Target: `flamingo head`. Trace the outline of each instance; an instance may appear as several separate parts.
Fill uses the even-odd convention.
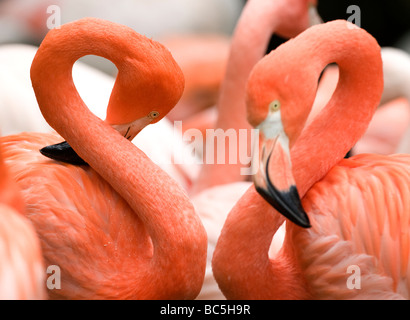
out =
[[[259,130],[258,140],[259,148],[253,149],[259,151],[253,153],[252,166],[256,166],[255,170],[254,181],[256,189],[272,206],[291,221],[302,227],[310,227],[309,219],[302,206],[299,194],[293,177],[290,150],[300,134],[308,116],[315,97],[314,81],[302,81],[303,75],[294,60],[289,59],[289,51],[284,49],[282,45],[259,61],[250,74],[247,85],[247,114],[249,123],[255,128]]]
[[[138,44],[138,49],[134,50],[139,54],[125,59],[123,63],[119,66],[119,72],[113,89],[110,98],[107,110],[106,122],[115,128],[122,135],[131,140],[146,126],[157,122],[163,118],[177,103],[180,99],[184,90],[184,77],[182,71],[171,55],[170,51],[161,44],[156,41],[148,40]],[[153,52],[149,57],[141,57],[141,52]],[[141,46],[148,46],[146,50],[142,50]]]
[[[117,41],[118,49],[110,51],[112,62],[117,61],[118,74],[109,100],[105,122],[114,128],[123,136],[130,141],[145,127],[149,124],[155,123],[162,119],[177,103],[181,97],[184,89],[184,77],[182,71],[167,48],[161,44],[138,34],[131,30],[124,30],[123,35],[119,33],[118,37],[123,37],[122,41]],[[68,143],[64,142],[42,148],[39,152],[52,159],[78,165],[83,165],[87,163],[78,156]]]

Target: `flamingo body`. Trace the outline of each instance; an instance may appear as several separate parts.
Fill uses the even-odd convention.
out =
[[[89,167],[76,167],[45,159],[38,151],[41,147],[62,141],[58,134],[26,134],[3,137],[4,153],[11,170],[11,175],[15,177],[29,210],[28,217],[41,237],[41,242],[46,265],[57,265],[61,270],[61,289],[48,290],[50,298],[87,299],[85,298],[106,299],[144,297],[151,289],[149,283],[139,292],[133,291],[132,281],[140,282],[138,275],[138,261],[143,258],[147,259],[153,256],[153,248],[143,224],[126,203],[99,174]],[[73,257],[82,257],[82,259],[73,259]],[[101,283],[96,279],[104,279]]]
[[[408,184],[410,180],[410,157],[406,155],[383,156],[363,154],[342,161],[330,170],[326,176],[309,190],[302,200],[303,206],[311,219],[312,229],[295,231],[292,241],[299,244],[296,250],[300,265],[309,284],[312,296],[318,299],[386,299],[409,298],[409,249],[410,208]],[[362,289],[352,289],[347,286],[349,276],[348,269],[352,266],[359,266]]]

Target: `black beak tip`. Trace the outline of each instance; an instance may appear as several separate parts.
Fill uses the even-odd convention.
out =
[[[48,146],[45,147],[39,150],[41,154],[51,159],[71,164],[76,165],[88,165],[72,148],[66,141],[60,143]]]
[[[308,216],[304,210],[302,210],[295,213],[293,211],[292,215],[293,219],[292,222],[303,228],[311,228],[310,220],[309,220]]]
[[[295,186],[290,187],[289,191],[278,191],[273,185],[268,182],[268,190],[261,188],[257,187],[256,189],[261,196],[276,209],[280,213],[288,219],[297,225],[304,228],[310,228],[311,226],[308,216],[301,205],[301,201],[299,195]]]
[[[298,193],[296,186],[291,186],[288,192],[281,193],[285,203],[288,204],[289,209],[288,211],[289,219],[298,225],[304,228],[310,228],[311,226],[308,216],[303,207],[301,203],[301,200]]]

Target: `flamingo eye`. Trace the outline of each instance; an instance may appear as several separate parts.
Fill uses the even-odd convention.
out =
[[[158,111],[152,111],[148,114],[148,118],[149,117],[153,119],[157,118],[159,115],[160,115]]]
[[[276,100],[272,101],[269,105],[269,111],[271,112],[275,112],[279,110],[280,110],[280,102],[279,100]]]

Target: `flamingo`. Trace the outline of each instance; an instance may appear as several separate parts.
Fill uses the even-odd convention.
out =
[[[247,87],[248,120],[260,130],[260,157],[251,163],[259,165],[253,184],[238,202],[228,216],[218,241],[213,258],[214,275],[224,295],[230,299],[399,299],[409,297],[409,212],[410,156],[365,154],[343,159],[344,155],[364,133],[379,102],[383,88],[382,62],[378,42],[365,31],[346,21],[336,20],[310,28],[294,39],[277,48],[258,63],[250,75]],[[340,77],[336,90],[327,105],[309,125],[304,126],[315,97],[319,75],[325,66],[334,61],[339,67]],[[273,260],[267,254],[272,237],[285,218],[279,212],[288,218],[283,247]]]
[[[82,299],[193,299],[198,295],[203,281],[206,258],[206,233],[185,191],[129,140],[148,124],[157,122],[175,105],[182,93],[184,84],[182,72],[164,46],[137,33],[128,27],[96,18],[85,18],[64,25],[49,32],[39,48],[31,66],[31,80],[40,109],[46,120],[62,137],[53,133],[22,133],[1,138],[6,161],[28,207],[25,215],[30,219],[39,235],[46,265],[57,265],[61,270],[61,289],[48,290],[49,298]],[[96,54],[111,60],[119,70],[110,98],[105,122],[88,110],[75,88],[71,74],[72,66],[77,59],[86,54]],[[61,141],[63,137],[87,165],[76,166],[45,158],[38,150],[45,146]],[[65,158],[58,148],[47,147],[49,157]]]
[[[314,2],[303,0],[287,0],[283,1],[259,0],[249,0],[244,8],[234,32],[231,42],[230,55],[217,106],[218,112],[218,121],[215,127],[224,129],[233,128],[238,131],[240,129],[251,129],[246,119],[246,108],[244,100],[244,95],[246,80],[252,68],[265,53],[272,33],[278,33],[284,36],[290,37],[305,29],[317,19]],[[205,164],[202,169],[191,191],[192,201],[205,226],[208,236],[208,256],[206,274],[204,284],[198,299],[220,299],[225,298],[217,285],[212,272],[212,258],[215,247],[227,215],[246,190],[252,185],[252,181],[245,181],[247,176],[240,174],[241,165],[232,165],[228,163],[219,165]],[[270,251],[273,256],[280,247],[284,234],[284,228],[281,228],[271,243]]]
[[[45,283],[45,276],[46,270],[44,266],[40,244],[39,240],[32,224],[23,214],[25,209],[18,189],[11,177],[4,163],[2,154],[0,149],[0,300],[22,299],[37,300],[46,298]]]

